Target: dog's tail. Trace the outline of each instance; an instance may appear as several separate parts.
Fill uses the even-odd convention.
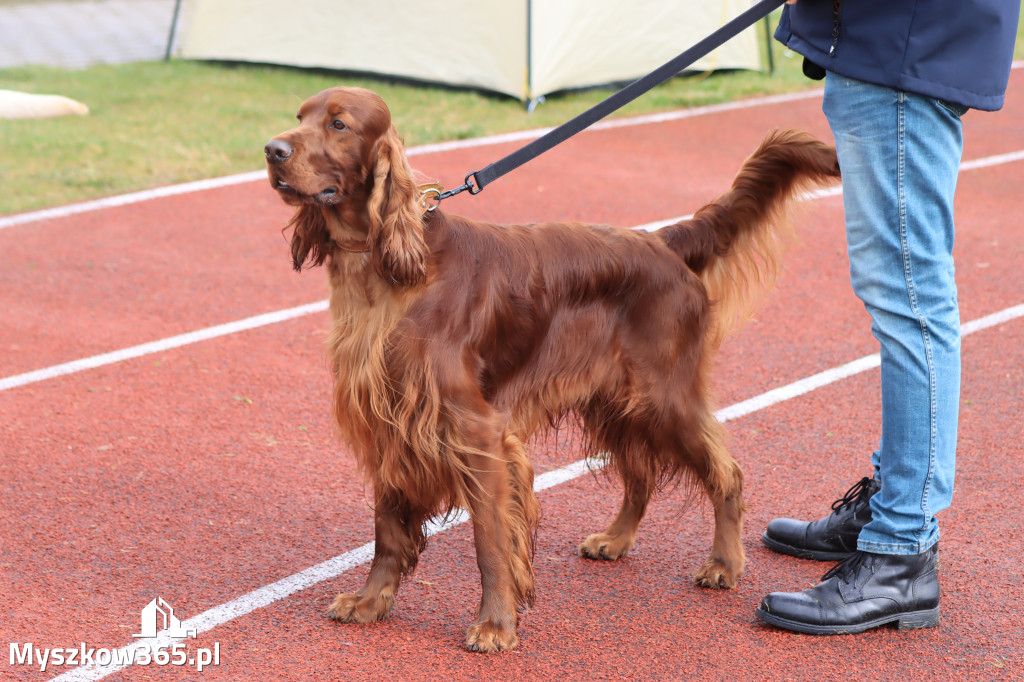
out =
[[[745,162],[727,192],[695,213],[692,219],[661,229],[658,234],[702,280],[715,307],[715,319],[709,338],[715,346],[753,314],[760,296],[771,286],[779,272],[784,247],[792,238],[792,229],[786,218],[787,208],[804,192],[840,175],[835,149],[806,133],[795,131],[776,131],[769,134],[754,153]]]

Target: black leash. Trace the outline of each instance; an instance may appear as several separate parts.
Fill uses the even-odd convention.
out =
[[[660,84],[668,80],[696,61],[765,17],[782,4],[786,0],[762,0],[671,60],[650,73],[638,79],[606,99],[516,151],[482,169],[468,174],[463,185],[447,191],[430,188],[425,193],[435,193],[437,202],[467,190],[475,196],[488,184],[552,148]],[[431,209],[436,208],[436,202]]]

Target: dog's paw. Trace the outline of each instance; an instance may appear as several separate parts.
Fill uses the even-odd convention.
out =
[[[627,555],[633,544],[632,539],[619,536],[613,536],[606,533],[596,533],[586,538],[578,547],[579,556],[592,559],[611,560],[617,560]]]
[[[696,585],[712,589],[731,589],[737,586],[742,569],[738,569],[719,559],[713,557],[706,560],[693,578]]]
[[[519,640],[514,627],[504,627],[488,621],[474,623],[468,628],[465,643],[467,650],[478,652],[494,652],[510,650],[518,646]]]
[[[347,623],[369,623],[381,620],[389,614],[394,602],[394,598],[387,598],[383,595],[375,597],[369,597],[358,594],[343,594],[336,596],[327,611],[328,616],[334,620]]]

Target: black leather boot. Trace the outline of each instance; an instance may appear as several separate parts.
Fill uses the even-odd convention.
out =
[[[762,538],[763,543],[773,551],[801,558],[828,561],[842,560],[857,550],[857,541],[861,528],[871,520],[869,500],[881,487],[873,478],[864,478],[848,490],[846,495],[832,504],[833,513],[817,521],[808,522],[785,518],[771,520]]]
[[[938,548],[937,544],[925,552],[917,555],[882,555],[858,551],[826,573],[819,585],[801,592],[789,593],[771,593],[763,599],[755,615],[762,621],[781,628],[809,634],[851,634],[895,622],[901,630],[925,628],[939,625]]]

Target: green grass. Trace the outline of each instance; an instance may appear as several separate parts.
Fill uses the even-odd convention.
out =
[[[294,113],[305,98],[325,88],[340,84],[368,86],[385,97],[408,146],[559,124],[605,98],[610,90],[593,90],[550,97],[530,115],[515,100],[474,92],[419,86],[282,67],[204,63],[175,60],[69,70],[35,67],[0,70],[0,88],[64,95],[88,104],[91,114],[51,119],[0,120],[0,188],[0,215],[63,204],[167,184],[261,169],[264,141],[294,124]],[[800,74],[800,59],[774,43],[775,73],[725,72],[671,80],[618,111],[618,116],[704,105],[768,93],[794,91],[816,86]]]
[[[530,115],[516,100],[482,93],[396,83],[332,73],[259,65],[233,65],[176,60],[95,67],[79,70],[34,67],[0,70],[0,88],[64,95],[88,104],[91,114],[50,119],[0,120],[0,142],[5,146],[0,167],[0,214],[25,211],[163,185],[263,168],[262,148],[267,139],[295,124],[294,115],[301,101],[325,88],[340,84],[368,86],[383,95],[408,146],[560,124],[608,96],[612,90],[600,89],[550,97]],[[799,74],[798,60],[782,58],[783,47],[775,45],[776,73],[726,72],[672,80],[617,112],[617,116],[703,105],[766,93],[797,90],[813,86]]]

